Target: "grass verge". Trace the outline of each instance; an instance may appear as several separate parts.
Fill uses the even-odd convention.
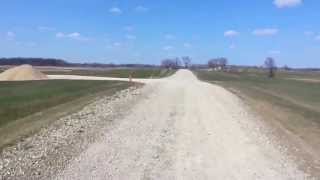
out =
[[[234,93],[244,100],[249,106],[261,116],[265,122],[274,128],[274,133],[285,141],[289,141],[293,143],[302,150],[300,155],[308,161],[314,163],[310,165],[314,172],[319,171],[314,164],[319,163],[320,155],[320,83],[303,81],[290,80],[289,78],[293,76],[300,78],[315,78],[313,74],[294,73],[296,74],[282,72],[274,79],[270,79],[266,77],[266,74],[259,72],[228,72],[202,71],[194,71],[198,78],[204,81],[220,85]]]
[[[0,148],[17,140],[24,136],[30,135],[62,116],[66,115],[79,109],[91,102],[96,97],[102,95],[112,95],[118,91],[129,87],[130,83],[110,81],[80,81],[58,80],[51,80],[49,81],[36,81],[14,82],[0,82]]]
[[[147,68],[131,69],[127,68],[129,69],[119,69],[99,70],[94,70],[90,69],[86,70],[81,70],[61,71],[49,71],[43,72],[50,75],[75,75],[92,76],[109,77],[128,78],[130,74],[134,78],[161,78],[169,76],[175,73],[177,71],[173,70],[164,69],[156,68]]]

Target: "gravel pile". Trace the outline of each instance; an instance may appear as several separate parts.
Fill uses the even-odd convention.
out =
[[[101,97],[91,104],[88,105],[78,112],[65,117],[61,118],[48,127],[41,130],[37,133],[18,142],[16,145],[3,149],[0,156],[0,179],[48,179],[63,169],[68,163],[72,159],[81,153],[90,144],[96,141],[108,128],[112,128],[113,122],[115,120],[120,120],[129,110],[131,105],[137,98],[140,93],[140,89],[134,87],[121,91],[110,97],[107,96],[102,98]],[[126,109],[119,109],[120,107]]]
[[[0,81],[20,81],[39,80],[45,80],[49,78],[44,74],[38,70],[34,68],[30,65],[21,65],[7,70],[0,74]]]

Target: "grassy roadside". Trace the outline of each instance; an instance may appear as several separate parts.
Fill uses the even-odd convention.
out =
[[[292,78],[292,79],[296,78],[307,79],[311,79],[320,80],[320,73],[318,72],[280,72],[276,75],[278,75],[278,77],[283,78],[290,78],[288,79]]]
[[[51,75],[58,75],[56,74],[63,75],[77,75],[92,76],[111,77],[128,78],[130,74],[131,74],[133,78],[161,78],[169,76],[175,73],[175,70],[162,69],[158,68],[143,68],[135,69],[131,68],[133,69],[119,69],[99,70],[91,70],[93,69],[87,70],[81,70],[61,71],[45,71],[44,73]]]
[[[316,111],[320,112],[320,83],[315,83],[303,81],[298,81],[287,79],[284,73],[279,77],[274,79],[270,79],[265,76],[265,74],[259,73],[229,73],[219,72],[197,71],[196,73],[201,80],[208,81],[215,83],[219,83],[226,86],[236,88],[244,92],[248,91],[253,92],[253,91],[258,92],[265,95],[260,98],[263,98],[267,95],[271,97],[276,97],[278,100],[277,104],[286,105],[290,106],[294,104],[306,110]],[[315,121],[320,122],[320,121],[316,116]],[[280,103],[280,101],[284,101],[288,103]]]
[[[126,87],[128,87],[128,85],[124,83],[114,82],[82,81],[54,80],[52,81],[36,81],[14,82],[0,82],[0,127],[6,124],[15,120],[26,116],[63,103],[74,100],[74,99],[101,91],[106,90],[113,87],[119,87],[119,89]]]
[[[314,78],[315,74],[310,75],[306,74],[300,75],[296,73],[294,74],[279,73],[277,78],[272,80],[267,78],[264,73],[240,72],[221,72],[199,71],[195,71],[195,73],[199,79],[212,83],[218,84],[228,89],[237,95],[250,105],[250,107],[260,115],[268,123],[278,128],[279,131],[285,131],[286,133],[291,135],[291,139],[306,152],[304,155],[311,161],[315,160],[314,157],[320,158],[320,140],[319,136],[320,132],[320,83],[291,80],[287,78],[294,76],[306,78]],[[284,134],[280,132],[278,132],[281,137]]]
[[[51,81],[37,81],[15,82],[0,82],[0,148],[15,141],[21,137],[37,131],[42,127],[67,114],[75,111],[92,101],[96,97],[100,95],[112,95],[118,91],[129,87],[130,83],[120,82],[115,82],[109,81],[105,82],[97,81],[79,81],[57,80],[53,80]]]

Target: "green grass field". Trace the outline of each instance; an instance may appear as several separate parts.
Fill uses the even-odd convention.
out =
[[[228,88],[233,88],[239,90],[245,94],[253,97],[258,99],[270,101],[275,104],[286,107],[301,113],[303,115],[309,120],[311,120],[320,124],[320,83],[293,80],[287,79],[293,76],[292,74],[286,74],[282,72],[275,79],[271,79],[267,78],[265,73],[252,73],[228,72],[230,73],[222,72],[198,71],[196,73],[198,77],[202,80],[220,84]],[[305,74],[301,76],[294,74],[295,77],[300,78],[314,78],[314,74],[311,77]]]
[[[37,81],[15,82],[0,82],[0,126],[1,126],[18,119],[29,115],[49,108],[63,103],[71,101],[77,98],[96,93],[101,91],[108,90],[112,88],[121,89],[127,88],[129,86],[127,83],[117,82],[82,81],[54,80],[50,81]]]
[[[236,94],[247,102],[253,110],[257,111],[266,121],[274,121],[276,124],[279,123],[290,132],[303,140],[312,146],[314,150],[320,149],[320,141],[319,137],[320,131],[320,83],[303,81],[292,80],[288,79],[293,77],[298,78],[319,78],[319,74],[315,73],[311,73],[295,72],[296,73],[279,72],[275,79],[268,79],[265,72],[225,72],[203,71],[195,71],[195,73],[199,79],[212,83],[221,85]]]
[[[92,76],[111,77],[128,78],[130,74],[131,74],[133,78],[160,78],[169,76],[175,73],[175,70],[162,69],[158,68],[143,68],[135,69],[131,68],[133,69],[120,69],[100,70],[82,70],[62,71],[45,71],[44,73],[52,75],[58,74],[65,75],[77,75]]]
[[[0,82],[0,148],[1,148],[18,140],[22,137],[27,136],[35,132],[53,122],[61,117],[78,110],[95,99],[95,97],[106,95],[110,96],[114,94],[118,91],[129,87],[132,85],[126,82],[106,81],[83,81],[61,80],[51,80],[49,81],[36,81],[14,82]]]

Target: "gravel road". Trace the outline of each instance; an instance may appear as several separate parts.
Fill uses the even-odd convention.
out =
[[[47,75],[49,79],[56,80],[90,80],[107,81],[123,81],[127,82],[130,81],[129,78],[123,78],[105,77],[89,76],[73,75]],[[162,79],[144,79],[138,78],[140,79],[133,78],[132,80],[133,82],[146,83],[151,83],[153,82],[162,81]]]
[[[104,132],[102,136],[78,156],[68,163],[65,168],[56,175],[54,179],[128,179],[132,180],[137,179],[242,179],[246,180],[253,179],[281,180],[288,179],[312,179],[307,174],[300,170],[294,160],[287,155],[283,146],[270,138],[266,132],[262,123],[254,116],[250,112],[237,96],[218,86],[199,81],[190,71],[180,70],[174,75],[163,80],[148,84],[141,90],[142,94],[139,100],[131,108],[118,110],[129,112],[120,121]]]
[[[100,96],[93,102],[77,112],[61,118],[52,123],[50,126],[42,128],[40,131],[31,136],[23,138],[13,145],[5,148],[0,151],[0,180],[23,179],[31,180],[46,179],[54,179],[57,173],[64,169],[74,157],[76,157],[84,151],[100,137],[103,137],[105,132],[117,125],[127,113],[126,109],[130,109],[131,104],[135,104],[140,98],[140,88],[133,87],[119,92],[112,96]]]

